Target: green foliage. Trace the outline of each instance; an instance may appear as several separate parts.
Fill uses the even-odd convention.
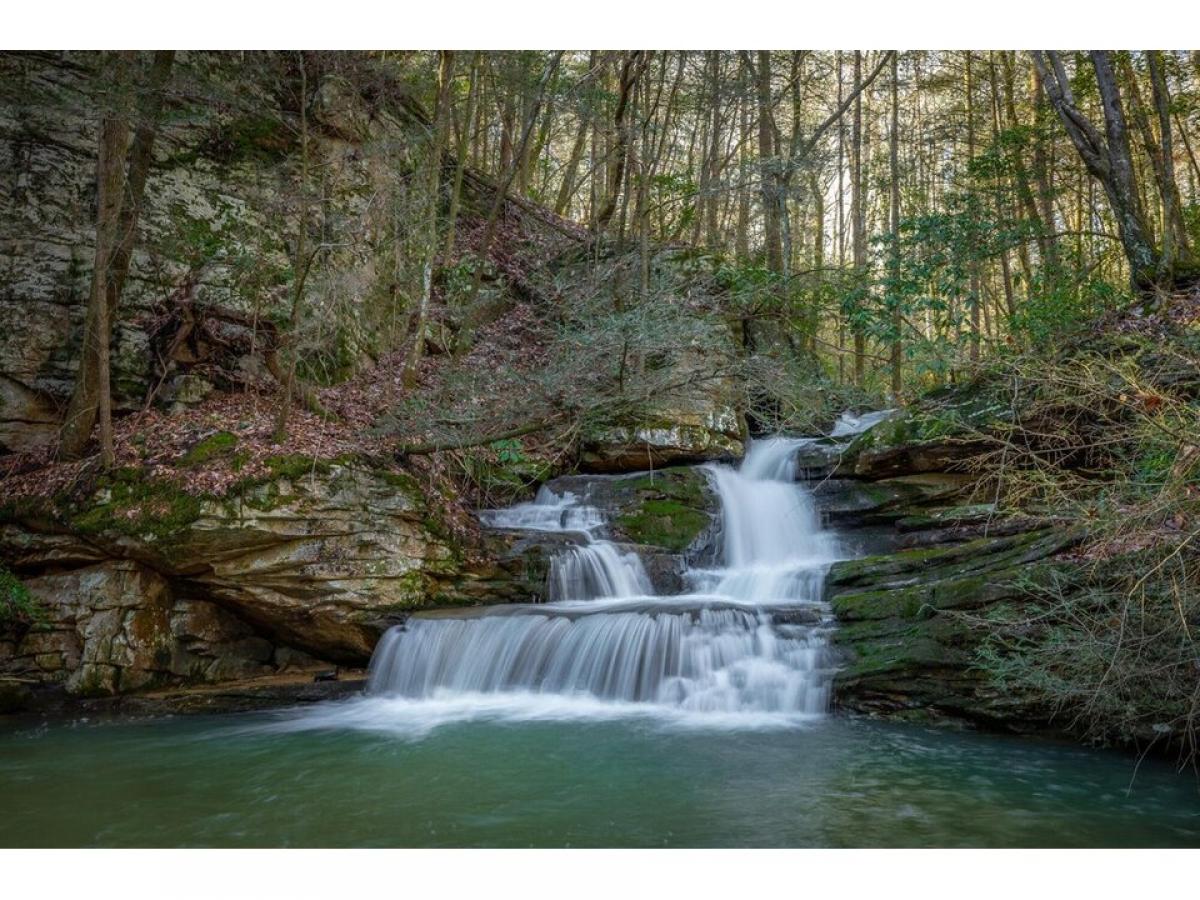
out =
[[[716,281],[731,311],[749,315],[760,313],[778,306],[784,294],[784,280],[762,265],[746,262],[738,262],[722,260],[716,271]]]
[[[457,455],[470,492],[482,506],[503,506],[526,498],[534,487],[553,475],[553,466],[548,460],[529,457],[520,441],[513,439],[492,442],[487,446],[461,451]]]
[[[1200,710],[1195,690],[1200,618],[1200,456],[1194,442],[1200,362],[1190,331],[1155,322],[1151,326],[1153,337],[1123,327],[1107,332],[1084,331],[1064,347],[1011,361],[996,373],[1014,417],[988,471],[1004,504],[1042,505],[1087,527],[1087,539],[1069,568],[1053,581],[1029,591],[1019,605],[996,611],[980,626],[985,639],[976,665],[1002,692],[1022,695],[1052,712],[1073,732],[1099,741],[1124,743],[1164,741],[1191,755],[1200,744]],[[1135,318],[1123,324],[1147,324]]]
[[[1114,286],[1109,281],[1068,266],[1052,270],[1044,268],[1035,274],[1035,279],[1027,297],[1023,299],[1011,324],[1013,331],[1035,349],[1051,349],[1065,338],[1092,323],[1099,314],[1128,304],[1130,298],[1127,288]]]
[[[38,601],[34,598],[26,586],[7,567],[0,563],[0,629],[9,629],[17,626],[37,624],[44,619],[45,613]]]

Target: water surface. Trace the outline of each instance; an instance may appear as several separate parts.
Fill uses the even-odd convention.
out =
[[[1157,761],[1144,761],[1131,787],[1135,762],[1127,756],[1065,745],[841,719],[669,717],[646,714],[634,704],[569,704],[559,697],[481,697],[418,702],[380,698],[332,703],[302,712],[96,724],[8,727],[0,732],[0,846],[733,847],[825,847],[1200,846],[1200,797],[1195,779]]]

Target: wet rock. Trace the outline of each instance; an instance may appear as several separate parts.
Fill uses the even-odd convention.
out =
[[[606,535],[618,541],[661,552],[666,551],[694,558],[703,554],[719,522],[719,502],[704,472],[693,467],[672,467],[667,469],[634,473],[620,478],[580,476],[569,476],[553,480],[546,485],[557,493],[572,492],[581,498],[581,502],[599,509],[607,522]]]

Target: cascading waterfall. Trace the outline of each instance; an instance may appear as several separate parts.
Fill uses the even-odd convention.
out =
[[[820,601],[826,569],[837,557],[836,537],[821,528],[819,514],[810,494],[795,483],[795,453],[805,441],[795,439],[773,438],[754,442],[739,470],[724,466],[709,467],[721,503],[724,569],[693,574],[697,586],[708,586],[714,593],[752,604]]]
[[[700,713],[819,715],[827,708],[829,676],[822,595],[824,573],[837,556],[836,537],[823,529],[809,493],[794,481],[796,451],[804,444],[800,439],[773,438],[752,442],[740,468],[714,464],[706,468],[722,507],[722,559],[719,567],[687,572],[692,591],[675,596],[655,596],[639,558],[603,537],[604,515],[572,493],[557,494],[543,486],[534,502],[480,514],[484,524],[497,528],[576,533],[582,541],[553,559],[549,581],[550,603],[496,609],[461,617],[417,617],[385,634],[372,658],[369,687],[371,694],[420,701],[504,697],[555,697],[591,710],[597,701],[638,704],[640,708]]]
[[[552,602],[562,602],[642,596],[652,593],[650,583],[637,553],[623,552],[612,542],[597,537],[595,532],[605,524],[599,509],[581,503],[573,492],[556,493],[542,485],[534,501],[506,509],[480,512],[481,520],[491,527],[552,533],[571,533],[579,536],[584,543],[566,550],[552,560],[548,580],[548,596]]]
[[[432,698],[445,691],[486,693],[529,690],[559,694],[589,694],[600,699],[665,704],[691,711],[820,712],[825,706],[825,687],[806,676],[817,663],[821,647],[802,626],[773,627],[765,616],[738,609],[701,609],[683,612],[654,611],[589,614],[574,619],[561,615],[530,614],[458,619],[416,620],[408,631],[391,631],[381,643],[371,669],[371,685],[409,697]]]

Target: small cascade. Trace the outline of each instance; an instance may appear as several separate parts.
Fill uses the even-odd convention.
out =
[[[371,661],[370,693],[416,700],[501,694],[513,696],[552,695],[585,711],[598,701],[699,714],[820,715],[827,706],[830,678],[822,591],[825,572],[838,555],[837,537],[823,528],[808,490],[795,482],[795,457],[804,440],[773,437],[752,442],[739,469],[719,464],[705,467],[722,507],[722,554],[718,567],[687,572],[692,591],[668,597],[655,596],[640,559],[601,536],[606,528],[603,513],[574,494],[543,487],[533,502],[479,514],[488,527],[579,535],[579,541],[552,560],[547,604],[491,609],[473,616],[414,618],[384,635]]]
[[[610,541],[594,540],[586,544],[568,549],[552,560],[548,577],[548,595],[551,602],[584,601],[623,598],[649,595],[652,590],[649,580],[639,557],[634,552],[622,553]]]
[[[490,527],[551,533],[570,533],[579,535],[584,543],[568,549],[552,560],[547,585],[549,599],[553,602],[585,601],[643,596],[652,593],[649,579],[637,554],[622,551],[610,541],[597,537],[595,533],[605,525],[604,518],[599,509],[585,504],[572,492],[557,494],[543,485],[533,501],[501,510],[481,511],[481,521]]]
[[[772,438],[753,442],[740,470],[721,465],[708,468],[721,501],[724,570],[698,573],[700,584],[707,584],[713,592],[747,602],[816,602],[821,599],[825,571],[839,557],[835,535],[821,528],[820,517],[810,494],[795,483],[795,456],[804,439]]]
[[[853,437],[866,431],[895,414],[896,409],[888,409],[856,415],[848,411],[840,415],[830,433],[830,438],[840,438]]]

